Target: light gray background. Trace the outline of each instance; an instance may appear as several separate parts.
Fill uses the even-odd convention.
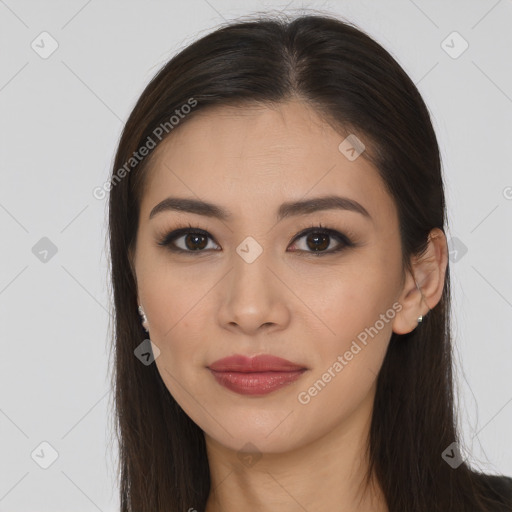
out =
[[[512,42],[512,1],[365,1],[287,2],[222,0],[160,1],[0,1],[0,139],[1,143],[0,222],[2,241],[0,256],[0,318],[2,327],[0,422],[1,434],[0,511],[116,511],[118,503],[114,469],[118,452],[110,444],[110,390],[108,338],[109,299],[106,281],[106,201],[93,198],[92,190],[107,181],[122,124],[150,78],[176,51],[225,21],[254,11],[281,10],[299,14],[304,6],[346,17],[371,34],[393,54],[417,84],[430,109],[442,150],[450,223],[449,238],[457,237],[452,251],[453,325],[465,445],[475,466],[486,471],[512,475],[511,427],[512,423],[511,355],[512,271],[510,266],[512,205],[512,75],[510,61]],[[43,46],[40,35],[45,30],[59,43],[56,51],[44,60],[30,45]],[[32,249],[45,236],[58,250],[43,263]],[[38,464],[51,461],[51,449],[41,442],[48,442],[59,455],[51,466],[44,470]],[[444,50],[459,53],[463,44],[454,31],[470,44],[467,50],[455,59]]]

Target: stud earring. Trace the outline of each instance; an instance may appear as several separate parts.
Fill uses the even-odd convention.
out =
[[[418,324],[422,322],[423,321],[423,317],[424,316],[420,315],[417,320]]]
[[[148,330],[148,320],[146,315],[141,305],[138,306],[138,311],[142,319],[142,325],[146,332],[150,332]]]

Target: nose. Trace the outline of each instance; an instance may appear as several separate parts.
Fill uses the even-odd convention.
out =
[[[249,263],[237,255],[233,260],[233,267],[220,284],[220,291],[221,297],[218,318],[222,327],[231,331],[250,335],[254,335],[263,330],[268,334],[271,330],[280,330],[286,328],[290,321],[290,313],[288,301],[292,295],[283,283],[283,279],[278,278],[279,273],[263,254],[254,261]]]

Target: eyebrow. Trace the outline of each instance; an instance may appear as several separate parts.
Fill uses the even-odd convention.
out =
[[[277,221],[293,216],[310,214],[318,211],[336,209],[357,212],[372,221],[372,218],[368,211],[358,202],[350,198],[332,195],[305,200],[288,202],[282,204],[279,208],[277,214]],[[156,205],[150,212],[149,219],[153,218],[156,214],[166,211],[180,211],[226,220],[232,217],[232,213],[217,205],[199,200],[186,198],[168,197]]]

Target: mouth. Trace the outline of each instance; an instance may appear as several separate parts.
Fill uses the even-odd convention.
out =
[[[234,392],[244,395],[265,395],[291,384],[301,377],[309,369],[301,365],[278,357],[267,355],[255,356],[251,358],[239,355],[235,355],[216,361],[207,367],[219,384]]]

